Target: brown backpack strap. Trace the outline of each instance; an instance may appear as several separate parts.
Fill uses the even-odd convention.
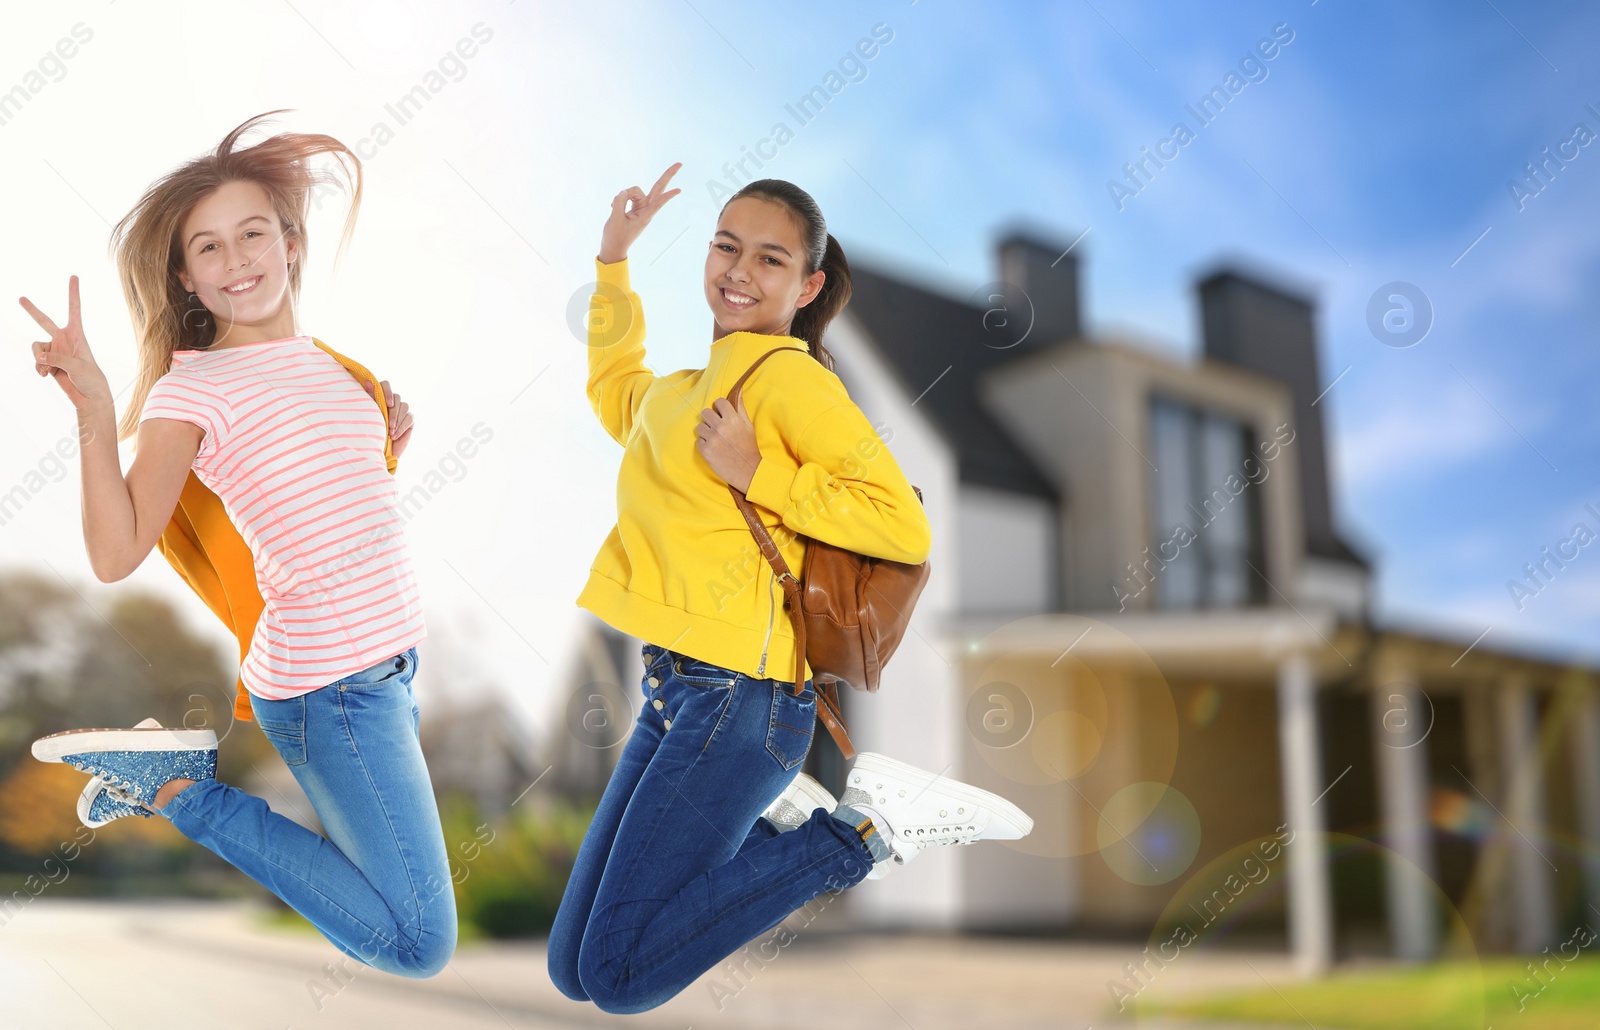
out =
[[[801,601],[801,584],[788,565],[755,509],[744,494],[729,484],[728,488],[763,556],[772,568],[785,592],[787,609],[794,635],[796,656],[793,690],[796,695],[803,693],[806,647],[806,634]],[[846,760],[854,758],[856,754],[841,716],[836,684],[833,680],[819,681],[814,677],[817,716],[833,738]],[[743,385],[753,371],[769,357],[778,352],[797,348],[784,347],[766,351],[738,378],[726,397],[737,410]]]
[[[798,348],[786,347],[781,347],[769,350],[758,357],[735,382],[727,394],[727,398],[737,409],[739,397],[744,383],[755,370],[768,358],[777,353],[788,350],[798,350]]]

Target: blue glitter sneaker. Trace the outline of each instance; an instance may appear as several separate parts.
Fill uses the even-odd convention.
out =
[[[77,813],[82,824],[91,828],[99,828],[117,819],[129,816],[151,817],[154,813],[150,808],[145,807],[120,788],[107,784],[102,777],[94,775],[78,798]],[[160,727],[160,722],[154,718],[148,718],[135,725],[136,729]]]
[[[47,736],[32,742],[32,756],[41,761],[60,761],[101,778],[104,783],[119,790],[127,799],[152,808],[157,791],[168,781],[178,778],[198,780],[215,778],[217,737],[211,729],[178,729],[158,727],[145,727],[129,729],[103,728],[73,730]]]

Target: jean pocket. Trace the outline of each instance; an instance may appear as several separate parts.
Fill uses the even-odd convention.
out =
[[[731,670],[676,652],[669,652],[671,656],[671,665],[674,678],[688,685],[703,688],[732,688],[739,674]]]
[[[646,679],[654,678],[657,682],[651,686],[656,685],[669,674],[668,652],[659,646],[651,644],[645,644],[641,650],[641,658]]]
[[[349,675],[335,682],[341,691],[388,687],[402,677],[408,679],[414,674],[415,664],[415,647],[376,663],[368,668]]]
[[[792,693],[792,684],[772,680],[773,691],[766,744],[767,749],[786,771],[793,769],[804,761],[812,742],[816,717],[816,702],[814,689],[810,681],[806,682],[800,695]]]
[[[252,713],[263,734],[288,766],[297,766],[307,761],[305,737],[305,694],[287,699],[277,700],[252,699]]]

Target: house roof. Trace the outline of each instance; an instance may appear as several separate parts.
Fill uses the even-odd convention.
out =
[[[1055,500],[1062,494],[984,408],[976,392],[979,374],[1016,356],[1016,349],[993,348],[982,327],[986,309],[915,286],[852,262],[852,296],[846,311],[865,331],[903,389],[912,397],[955,453],[961,482]]]

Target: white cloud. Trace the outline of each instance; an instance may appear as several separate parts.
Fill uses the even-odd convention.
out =
[[[1357,424],[1344,431],[1332,445],[1330,456],[1339,486],[1355,495],[1405,479],[1416,481],[1509,446],[1527,447],[1478,395],[1459,380],[1428,389],[1426,403],[1417,403],[1418,392],[1391,397],[1370,416],[1347,420]],[[1525,434],[1542,427],[1539,418],[1527,417],[1517,422],[1519,414],[1507,413]],[[1495,405],[1506,410],[1503,398]]]

